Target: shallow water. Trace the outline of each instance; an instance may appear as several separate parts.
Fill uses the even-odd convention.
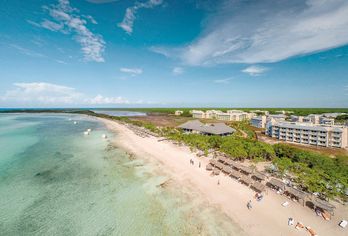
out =
[[[167,176],[155,175],[152,166],[145,163],[140,159],[134,159],[121,150],[111,145],[108,140],[102,139],[102,134],[106,134],[109,138],[118,138],[113,134],[108,132],[102,124],[92,119],[83,116],[38,114],[0,114],[0,235],[189,235],[240,235],[240,229],[225,216],[219,213],[213,208],[204,206],[202,201],[197,197],[183,190],[177,192],[178,186],[171,186],[171,181],[164,189],[160,184],[167,180]],[[92,128],[90,136],[82,133],[88,128]],[[73,123],[78,120],[78,124]]]

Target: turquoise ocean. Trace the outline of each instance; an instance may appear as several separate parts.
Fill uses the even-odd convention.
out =
[[[117,135],[108,131],[102,123],[86,116],[74,115],[30,114],[0,114],[0,235],[123,235],[240,235],[241,231],[230,219],[212,207],[208,207],[197,197],[193,196],[184,189],[160,186],[167,177],[155,174],[151,165],[133,157],[122,150],[110,144],[110,139],[117,139]],[[89,135],[84,135],[83,132],[89,128],[93,130]],[[107,135],[108,139],[102,139],[103,134]]]

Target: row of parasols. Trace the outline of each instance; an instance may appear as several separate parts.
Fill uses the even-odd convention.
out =
[[[262,181],[266,180],[267,176],[259,171],[255,171],[251,168],[240,164],[230,159],[224,157],[220,157],[216,159],[211,159],[206,167],[206,170],[211,171],[214,175],[218,175],[222,172],[227,175],[231,177],[236,179],[254,190],[258,192],[262,192],[265,190],[265,186]],[[286,184],[279,180],[272,177],[266,184],[270,188],[278,190],[283,193],[292,198],[302,202],[303,206],[305,204],[314,209],[318,208],[324,211],[328,212],[333,215],[335,206],[329,203],[318,198],[314,198],[308,193],[302,191],[298,189],[292,187],[286,186]]]

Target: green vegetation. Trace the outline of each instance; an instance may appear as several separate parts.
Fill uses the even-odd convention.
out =
[[[348,122],[348,115],[339,115],[341,116],[337,116],[335,119],[335,123],[342,123],[340,124],[347,122]]]
[[[323,194],[326,196],[331,198],[335,196],[345,197],[344,190],[348,188],[348,166],[343,157],[335,158],[331,158],[327,156],[312,152],[297,149],[284,144],[277,144],[273,146],[277,158],[272,161],[279,169],[283,173],[289,172],[293,174],[297,177],[296,180],[302,187],[310,192],[318,192]]]
[[[296,115],[300,115],[305,116],[310,114],[333,113],[340,112],[344,113],[348,113],[348,108],[232,108],[217,107],[213,108],[126,108],[120,109],[122,108],[109,109],[112,110],[119,110],[136,111],[149,113],[153,113],[174,114],[175,110],[180,110],[184,111],[184,116],[190,116],[189,111],[194,109],[195,110],[204,110],[202,111],[211,110],[218,110],[225,111],[233,109],[242,110],[247,112],[251,110],[266,110],[270,112],[271,114],[275,114],[276,112],[281,110],[288,111],[293,111],[295,116]]]
[[[248,159],[255,160],[253,159],[271,160],[275,157],[275,153],[271,145],[253,140],[243,138],[235,136],[236,135],[221,137],[223,136],[206,136],[198,134],[185,134],[179,131],[171,130],[167,130],[165,136],[173,140],[184,143],[192,148],[195,148],[206,152],[210,149],[214,149],[225,153],[231,156],[232,158],[240,160],[244,159]]]
[[[241,122],[234,122],[230,124],[230,126],[243,133],[247,136],[245,137],[251,139],[256,139],[256,135],[254,131],[251,129],[248,121],[243,121]],[[243,134],[242,135],[243,137]]]

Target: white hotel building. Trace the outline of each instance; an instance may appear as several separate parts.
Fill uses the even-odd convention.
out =
[[[193,118],[202,119],[215,119],[223,121],[239,121],[248,120],[255,116],[255,113],[249,113],[238,110],[228,110],[226,113],[221,111],[215,110],[209,110],[205,112],[203,111],[198,110],[195,110],[191,111]]]
[[[266,126],[266,133],[267,135],[282,141],[297,143],[319,146],[325,147],[348,148],[348,127],[342,126],[332,126],[322,125],[307,123],[285,122],[268,122]]]

